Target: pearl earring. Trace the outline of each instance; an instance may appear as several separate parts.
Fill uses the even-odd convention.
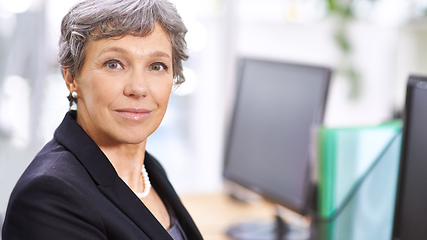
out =
[[[72,95],[73,98],[77,99],[78,97],[78,96],[77,92],[73,91],[71,95]]]

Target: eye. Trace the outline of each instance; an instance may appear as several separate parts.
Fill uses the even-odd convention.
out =
[[[150,65],[151,70],[158,71],[166,70],[169,68],[163,63],[157,62]]]
[[[104,65],[109,68],[112,69],[123,69],[123,66],[121,62],[117,60],[110,60],[108,61],[104,64]]]

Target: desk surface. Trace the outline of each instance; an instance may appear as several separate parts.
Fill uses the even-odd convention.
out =
[[[192,216],[203,236],[207,240],[224,240],[229,239],[225,234],[225,230],[230,226],[237,223],[250,220],[269,219],[273,217],[274,211],[271,205],[263,201],[249,204],[237,201],[225,194],[219,193],[220,194],[204,195],[185,195],[181,196],[182,201]]]
[[[205,195],[182,195],[181,197],[182,201],[192,216],[203,236],[207,240],[228,240],[225,232],[227,228],[235,224],[250,221],[260,220],[265,221],[274,219],[275,209],[272,204],[262,200],[251,203],[245,203],[235,200],[222,192],[217,194]],[[286,213],[291,215],[293,213]]]

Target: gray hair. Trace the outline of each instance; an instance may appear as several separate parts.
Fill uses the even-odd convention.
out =
[[[150,34],[153,29],[157,21],[169,35],[172,45],[172,57],[174,82],[177,86],[185,81],[183,70],[182,62],[188,59],[185,37],[187,30],[174,5],[166,0],[85,0],[72,7],[62,20],[58,59],[60,66],[74,76],[80,72],[85,58],[86,47],[89,40],[96,40],[113,37],[126,35],[145,36]],[[69,96],[70,105],[76,100]]]

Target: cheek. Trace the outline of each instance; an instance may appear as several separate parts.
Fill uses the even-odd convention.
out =
[[[166,84],[157,88],[154,94],[155,101],[159,103],[158,104],[163,106],[166,107],[168,103],[170,95],[172,90],[173,84]]]
[[[158,104],[161,103],[167,102],[171,93],[173,86],[173,76],[162,76],[164,77],[153,78],[148,82],[150,94],[152,97]]]
[[[105,105],[111,102],[111,101],[117,94],[120,90],[120,87],[115,85],[113,82],[105,83],[97,79],[96,80],[92,79],[85,87],[84,91],[87,102],[90,102],[97,105],[101,104]]]

